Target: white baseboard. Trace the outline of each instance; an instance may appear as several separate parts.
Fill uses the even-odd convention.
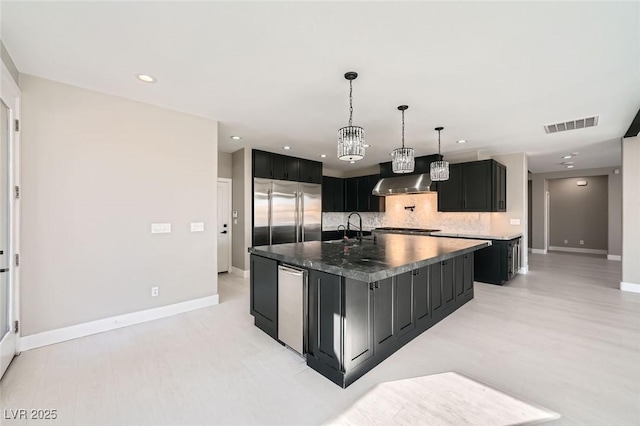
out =
[[[232,266],[231,271],[232,274],[237,275],[243,278],[248,278],[250,275],[250,271],[248,270],[243,270]]]
[[[547,254],[547,249],[540,249],[532,248],[531,251],[531,253],[536,254]]]
[[[629,292],[640,293],[640,284],[624,282],[620,282],[620,290]]]
[[[606,255],[607,254],[607,250],[595,249],[579,248],[565,247],[551,246],[550,245],[549,250],[555,251],[570,252],[578,253],[597,254],[602,254]]]
[[[608,260],[619,261],[621,261],[621,255],[609,255],[608,253],[607,258]]]
[[[26,336],[20,338],[20,351],[24,351],[61,342],[91,335],[149,321],[172,316],[190,311],[219,304],[219,295],[214,295],[169,305],[98,320]]]
[[[520,274],[527,274],[529,269],[528,270],[528,266],[523,266],[523,268],[522,266],[518,272]]]

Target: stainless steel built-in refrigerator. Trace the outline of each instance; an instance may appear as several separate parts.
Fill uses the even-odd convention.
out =
[[[254,222],[253,233],[253,242],[254,246],[321,240],[321,220],[322,214],[321,191],[321,185],[317,184],[254,178],[254,189],[253,218]]]

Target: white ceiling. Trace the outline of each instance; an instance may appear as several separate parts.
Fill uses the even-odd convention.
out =
[[[436,126],[443,125],[443,154],[478,150],[490,155],[523,152],[529,154],[529,169],[534,172],[562,170],[560,155],[579,151],[575,169],[620,165],[620,140],[640,106],[640,2],[547,2],[531,3],[475,2],[471,3],[367,2],[193,2],[5,2],[1,2],[1,36],[20,72],[220,120],[219,150],[231,152],[241,147],[255,147],[280,152],[285,144],[294,148],[286,154],[318,160],[321,153],[326,153],[325,166],[344,171],[390,160],[389,152],[400,144],[400,104],[406,104],[406,143],[422,156],[437,151]],[[369,148],[365,159],[353,165],[336,160],[336,132],[348,121],[348,84],[342,75],[351,69],[361,74],[354,83],[354,124],[365,128]],[[542,125],[594,115],[601,115],[598,127],[547,135]],[[144,72],[158,77],[156,84],[139,83],[133,76]],[[230,135],[242,135],[240,142],[230,140]],[[465,146],[454,141],[464,138],[469,141]]]

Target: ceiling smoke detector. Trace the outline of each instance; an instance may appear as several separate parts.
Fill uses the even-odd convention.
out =
[[[594,116],[570,121],[569,121],[546,125],[544,127],[547,134],[555,133],[564,131],[581,129],[583,128],[594,127],[598,125],[599,115]]]

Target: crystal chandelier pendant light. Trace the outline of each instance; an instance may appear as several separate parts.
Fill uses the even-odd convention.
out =
[[[349,81],[350,89],[349,96],[350,114],[348,126],[339,129],[338,134],[338,144],[337,155],[340,160],[354,162],[363,159],[365,155],[365,135],[363,127],[353,126],[352,123],[353,110],[352,103],[352,82],[357,78],[358,74],[355,72],[348,72],[343,76]]]
[[[440,132],[445,128],[441,127],[436,127],[435,130],[438,131],[438,155],[441,160],[437,161],[431,163],[430,168],[430,177],[432,181],[445,181],[449,179],[449,163],[443,160],[441,154],[441,147]]]
[[[394,149],[392,152],[392,167],[393,173],[403,174],[404,173],[410,173],[414,171],[415,163],[415,154],[414,149],[405,147],[404,128],[405,130],[404,113],[407,108],[408,110],[408,105],[402,105],[398,107],[402,114],[402,147]]]

